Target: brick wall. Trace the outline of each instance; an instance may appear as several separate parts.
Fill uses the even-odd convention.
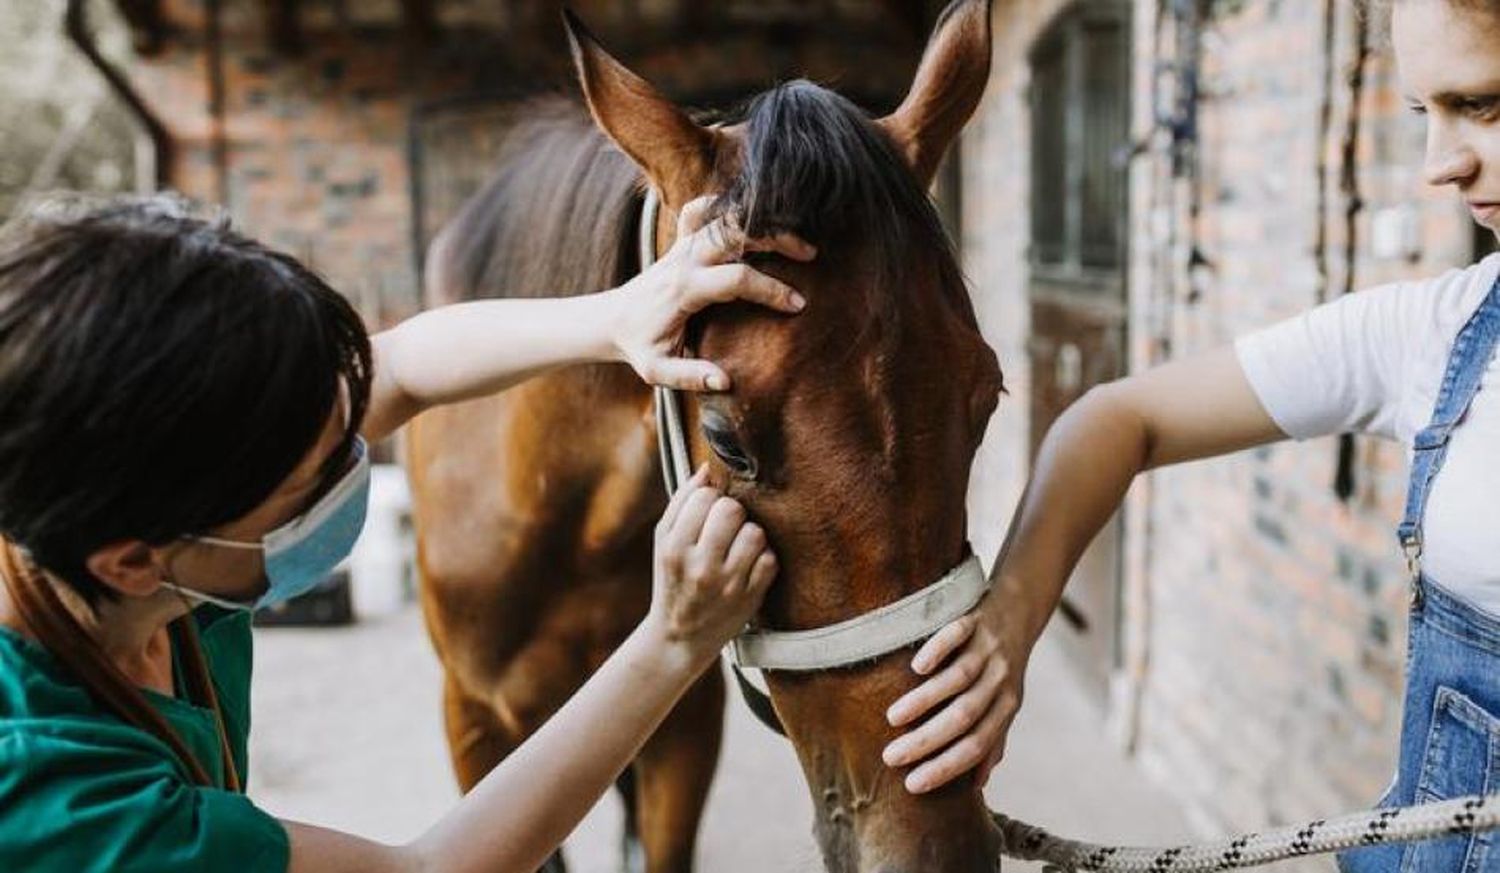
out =
[[[224,204],[243,229],[319,269],[377,325],[411,313],[419,306],[417,251],[459,200],[449,191],[437,210],[423,209],[423,224],[414,222],[413,197],[434,167],[412,173],[413,118],[431,119],[449,105],[468,105],[547,87],[573,90],[571,69],[556,2],[435,1],[436,31],[426,40],[404,20],[398,0],[298,3],[301,51],[277,50],[266,5],[249,0],[164,0],[170,35],[159,54],[132,60],[127,71],[172,134],[178,153],[171,174],[173,186],[200,200]],[[903,94],[933,13],[916,10],[907,21],[876,0],[724,2],[582,0],[571,4],[614,52],[677,98],[715,102],[745,95],[796,73],[840,84],[845,91],[887,108]],[[428,150],[425,155],[456,153],[471,162],[484,162],[497,137],[485,125],[497,117],[480,113],[437,128],[455,148]],[[445,181],[471,187],[483,177],[483,166],[467,168]]]
[[[1398,447],[1365,439],[1355,443],[1355,494],[1345,503],[1334,495],[1337,440],[1281,445],[1158,472],[1139,481],[1126,508],[1124,651],[1108,718],[1144,765],[1179,794],[1204,832],[1265,827],[1373,803],[1390,776],[1396,750],[1406,618],[1405,576],[1393,535],[1405,486],[1405,458]],[[1173,60],[1175,43],[1154,2],[1135,3],[1135,140],[1145,146],[1131,164],[1130,355],[1133,370],[1221,345],[1246,332],[1308,308],[1343,291],[1346,196],[1340,187],[1341,138],[1351,111],[1346,78],[1354,54],[1352,4],[1338,3],[1330,40],[1322,4],[1247,0],[1217,5],[1203,32],[1198,181],[1173,178],[1164,135],[1154,128],[1152,102],[1159,64]],[[984,106],[964,140],[964,248],[985,329],[1001,356],[1011,392],[993,423],[971,489],[975,538],[988,552],[995,549],[1027,474],[1029,374],[1026,370],[1029,134],[1027,48],[1063,4],[1054,0],[998,2],[996,68]],[[1358,184],[1364,205],[1356,220],[1355,288],[1469,263],[1472,237],[1466,214],[1452,198],[1421,189],[1421,125],[1404,113],[1388,55],[1377,52],[1366,64],[1357,149]],[[1368,243],[1376,214],[1419,227],[1421,248],[1414,258],[1375,258]],[[1195,185],[1202,206],[1196,245],[1212,268],[1188,271],[1187,203]],[[1324,94],[1331,94],[1328,132],[1319,137]],[[1320,200],[1319,156],[1327,169]]]

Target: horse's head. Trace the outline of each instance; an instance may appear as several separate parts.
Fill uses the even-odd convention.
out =
[[[769,533],[783,570],[758,620],[767,629],[815,629],[865,614],[929,585],[967,557],[964,498],[972,460],[1001,390],[1000,368],[981,336],[955,257],[926,193],[940,159],[978,103],[990,67],[989,0],[956,0],[943,16],[905,101],[888,117],[873,119],[834,92],[800,81],[757,96],[740,123],[704,128],[607,54],[576,22],[569,22],[586,97],[597,122],[642,169],[663,200],[659,249],[668,247],[678,210],[697,195],[717,194],[719,208],[752,234],[788,229],[820,248],[811,264],[764,257],[755,266],[797,287],[810,302],[802,314],[789,318],[740,303],[709,309],[691,327],[689,349],[721,363],[735,383],[730,393],[699,396],[687,412],[694,460],[711,460],[715,482],[744,503]],[[996,838],[972,778],[919,798],[906,793],[899,773],[884,766],[880,751],[895,735],[883,716],[888,705],[914,685],[909,649],[834,670],[769,675],[777,711],[797,749],[812,791],[825,862],[840,873],[966,873],[996,869]]]

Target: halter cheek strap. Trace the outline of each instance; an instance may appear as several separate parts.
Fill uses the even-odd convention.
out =
[[[676,390],[663,386],[655,386],[655,412],[658,434],[658,445],[665,485],[668,495],[674,494],[691,476],[692,472],[678,394]],[[642,271],[655,262],[657,239],[656,229],[660,211],[660,199],[654,188],[648,188],[644,200],[640,219],[639,240],[639,261]]]

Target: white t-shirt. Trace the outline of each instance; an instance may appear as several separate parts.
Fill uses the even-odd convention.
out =
[[[1500,255],[1492,255],[1478,264],[1428,280],[1396,283],[1353,294],[1240,339],[1236,344],[1239,361],[1265,409],[1286,434],[1300,440],[1346,432],[1366,433],[1400,441],[1410,454],[1414,436],[1431,422],[1439,389],[1456,336],[1485,299],[1500,272]],[[1500,357],[1490,360],[1479,391],[1467,415],[1455,430],[1445,462],[1434,483],[1425,514],[1423,568],[1429,578],[1494,615],[1500,615]]]

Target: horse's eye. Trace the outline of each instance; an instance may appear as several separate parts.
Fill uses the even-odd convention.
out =
[[[738,443],[734,435],[726,431],[704,426],[703,432],[710,447],[714,452],[731,470],[737,476],[753,479],[756,473],[756,463]]]

